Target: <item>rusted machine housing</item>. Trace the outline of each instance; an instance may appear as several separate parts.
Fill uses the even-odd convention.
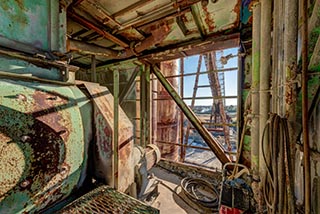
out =
[[[125,192],[134,181],[134,167],[132,166],[133,134],[132,124],[120,108],[120,115],[119,126],[122,130],[119,134],[119,144],[118,155],[119,171],[114,177],[113,170],[114,166],[113,157],[114,152],[113,145],[113,97],[107,89],[96,84],[86,83],[77,86],[65,83],[50,83],[9,74],[2,74],[0,81],[0,118],[0,213],[38,212],[46,207],[62,200],[80,187],[87,175],[88,161],[92,156],[88,155],[93,153],[95,158],[92,158],[94,178],[112,186],[117,178],[119,191]],[[93,151],[89,150],[89,144]]]

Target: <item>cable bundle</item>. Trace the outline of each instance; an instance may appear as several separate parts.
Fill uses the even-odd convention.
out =
[[[262,144],[262,148],[263,158],[265,163],[266,169],[265,176],[263,176],[263,193],[266,204],[268,209],[268,213],[294,213],[295,201],[294,203],[292,172],[290,156],[289,134],[287,121],[286,118],[282,118],[276,114],[272,114],[267,123],[263,131]],[[265,136],[268,133],[268,142],[264,142]]]

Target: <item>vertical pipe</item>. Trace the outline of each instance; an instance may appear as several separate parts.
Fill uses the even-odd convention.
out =
[[[280,44],[280,39],[281,35],[280,32],[281,26],[280,21],[281,23],[280,14],[281,8],[279,3],[283,0],[274,0],[273,21],[273,38],[272,36],[273,42],[272,47],[273,52],[272,54],[273,56],[272,67],[272,111],[280,114],[278,108],[278,98],[279,100],[278,91],[279,83],[278,85],[279,74],[278,76],[279,70],[279,64],[280,58],[279,49],[281,49]]]
[[[253,172],[253,175],[258,177],[259,173],[259,93],[260,71],[260,35],[261,13],[261,6],[259,2],[253,5],[253,16],[252,39],[252,68],[252,83],[251,87],[252,113],[251,136],[251,168]],[[254,185],[254,193],[257,198],[258,195],[258,188]]]
[[[297,137],[295,123],[296,125],[296,104],[297,96],[296,87],[292,80],[296,77],[297,53],[298,26],[298,0],[286,0],[284,6],[285,14],[284,45],[284,72],[286,83],[285,94],[286,94],[285,98],[286,117],[288,118],[289,140],[289,150],[291,154],[288,161],[289,166],[292,166],[290,170],[291,171],[291,175],[294,174],[295,149]],[[289,191],[288,200],[289,205],[290,213],[295,214],[294,190],[294,186],[293,179],[289,177],[290,181],[287,187]]]
[[[96,59],[95,55],[91,55],[91,82],[97,82],[96,67]]]
[[[119,128],[119,71],[115,69],[113,72],[113,82],[114,82],[113,86],[114,94],[113,93],[114,99],[114,122],[113,141],[113,168],[114,188],[117,189],[118,189],[118,154],[119,148],[118,144]]]
[[[147,96],[146,87],[147,84],[146,79],[146,73],[147,65],[144,65],[140,77],[140,147],[141,145],[144,149],[146,145],[146,140],[147,136],[146,131],[146,115]]]
[[[307,86],[308,82],[307,83],[308,61],[308,0],[303,0],[303,9],[302,13],[303,19],[302,42],[302,116],[303,136],[303,140],[304,162],[304,183],[305,189],[304,187],[305,203],[305,213],[310,214],[311,210],[311,186],[310,163],[310,155],[309,138],[308,133],[309,135],[308,124],[308,90]]]
[[[271,63],[270,64],[271,58],[271,7],[272,1],[268,0],[261,0],[261,31],[260,48],[261,52],[260,59],[260,96],[260,103],[259,107],[260,111],[259,118],[259,130],[261,130],[259,133],[260,144],[259,151],[259,167],[260,175],[265,175],[266,170],[265,165],[263,159],[263,153],[261,143],[264,136],[264,142],[268,142],[268,138],[267,135],[263,135],[262,129],[263,130],[267,122],[270,109],[270,97],[269,90]],[[263,182],[260,182],[260,191],[262,190]]]
[[[151,102],[152,102],[151,97],[150,77],[150,65],[147,65],[146,72],[145,71],[146,87],[145,86],[146,94],[146,104],[145,108],[146,120],[146,146],[151,143],[152,135],[151,129],[153,128],[152,126],[151,117],[152,119]]]
[[[183,146],[184,140],[184,116],[183,111],[180,110],[180,145],[181,143],[180,152],[180,161],[183,162],[184,162],[185,158],[185,153],[186,153],[185,149],[187,149]],[[181,73],[180,80],[180,95],[183,100],[184,94],[184,58],[181,58],[180,61],[180,75]]]
[[[157,96],[158,90],[157,91],[158,85],[157,87],[158,82],[153,73],[152,78],[152,144],[156,144],[157,134],[157,119],[158,121],[157,114]]]

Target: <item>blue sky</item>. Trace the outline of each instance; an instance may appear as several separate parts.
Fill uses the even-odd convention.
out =
[[[232,71],[224,72],[225,78],[225,96],[237,96],[237,70]],[[238,58],[236,57],[229,59],[227,65],[222,65],[219,60],[221,56],[225,56],[229,54],[237,55],[238,51],[238,48],[232,48],[230,49],[226,49],[222,51],[216,51],[216,57],[218,61],[218,70],[219,67],[224,69],[228,68],[237,67],[238,65]],[[184,66],[185,70],[185,73],[192,73],[196,72],[199,58],[199,55],[189,57],[185,58]],[[195,80],[195,75],[193,76],[188,76],[184,77],[184,97],[192,97],[194,84]],[[197,97],[205,97],[212,96],[210,88],[199,88],[197,92]],[[199,76],[199,85],[209,85],[209,80],[207,74],[203,74]],[[212,100],[196,100],[195,105],[212,105]],[[237,105],[237,99],[226,99],[226,105]],[[204,59],[202,59],[201,71],[207,71],[205,64]],[[186,104],[190,105],[191,100],[186,100]]]

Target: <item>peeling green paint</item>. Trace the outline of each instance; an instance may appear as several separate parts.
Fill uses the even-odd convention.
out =
[[[12,213],[35,212],[69,195],[78,184],[85,168],[86,153],[89,137],[85,132],[83,124],[88,121],[83,121],[79,109],[78,102],[85,102],[89,100],[81,93],[79,89],[66,86],[52,85],[36,82],[21,81],[6,79],[0,79],[0,86],[1,90],[0,101],[0,150],[0,213]],[[77,90],[76,97],[73,93]]]

